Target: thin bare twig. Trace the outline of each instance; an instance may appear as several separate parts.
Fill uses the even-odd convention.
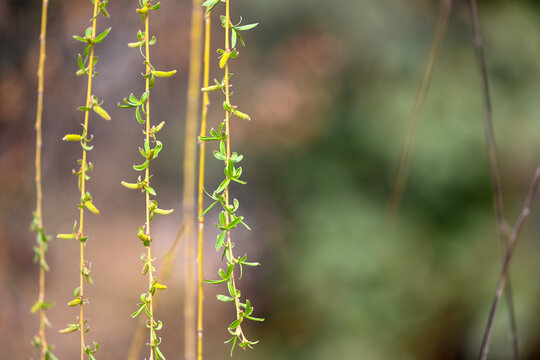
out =
[[[504,257],[503,263],[496,290],[489,314],[487,323],[482,342],[479,358],[481,360],[487,359],[488,347],[495,313],[500,299],[505,287],[509,272],[510,262],[514,253],[521,230],[524,223],[530,212],[530,207],[538,189],[540,182],[540,165],[536,170],[536,171],[520,214],[513,229],[508,247]]]
[[[494,209],[497,221],[500,243],[501,260],[507,251],[508,243],[510,236],[507,223],[504,218],[502,191],[499,166],[498,161],[493,127],[491,99],[489,89],[489,85],[482,39],[479,23],[478,11],[476,0],[469,0],[470,8],[471,21],[474,39],[474,44],[479,71],[482,83],[482,90],[484,102],[484,108],[485,118],[484,125],[488,160],[490,167]],[[518,340],[512,288],[510,278],[507,285],[505,295],[509,315],[510,341],[512,349],[512,360],[518,360]]]
[[[394,222],[398,215],[407,179],[408,169],[421,115],[427,94],[429,90],[435,67],[438,61],[439,55],[447,29],[448,21],[452,7],[452,0],[441,0],[433,38],[420,84],[416,94],[411,114],[408,121],[405,135],[401,149],[397,167],[392,186],[388,204],[388,212],[387,217],[390,222]]]

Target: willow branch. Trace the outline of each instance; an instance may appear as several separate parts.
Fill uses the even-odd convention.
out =
[[[165,282],[169,279],[172,273],[172,269],[176,258],[181,241],[183,237],[185,227],[183,223],[178,230],[175,237],[168,250],[164,253],[162,262],[158,270],[158,278]],[[139,319],[138,324],[132,338],[127,357],[126,360],[137,360],[139,356],[144,340],[144,336],[146,319],[142,317]],[[153,304],[156,308],[159,302],[160,296],[159,297],[160,292],[156,292],[153,300]]]
[[[37,230],[43,232],[42,199],[41,164],[42,136],[42,120],[43,104],[44,82],[44,68],[46,56],[46,38],[47,18],[48,0],[43,0],[42,6],[40,37],[40,51],[38,67],[38,85],[37,104],[35,128],[36,132],[35,174],[36,192],[36,204],[35,217],[37,221]],[[46,268],[42,265],[46,264],[45,252],[46,252],[44,241],[39,241],[39,264],[40,268],[39,275],[39,288],[38,303],[45,304],[45,274]],[[39,310],[40,323],[38,336],[41,348],[40,359],[44,360],[48,351],[45,329],[47,322],[45,306],[41,305]]]
[[[89,115],[89,111],[85,111],[84,128],[85,133],[83,141],[84,145],[81,165],[80,186],[80,193],[81,199],[85,198],[86,192],[87,152],[86,148],[87,144],[87,140]],[[88,75],[86,105],[87,107],[91,107],[92,97],[92,81],[94,74],[94,54],[95,44],[91,42],[89,56]],[[79,289],[80,287],[79,295],[81,299],[84,299],[84,274],[86,271],[84,251],[85,242],[80,241],[80,254]],[[84,301],[80,301],[79,321],[80,341],[80,354],[81,360],[84,360],[85,348],[85,340],[84,336],[85,332],[84,325]],[[97,18],[98,10],[99,0],[95,0],[94,3],[92,26],[92,39],[94,39],[96,35]],[[81,206],[79,218],[78,238],[84,238],[84,206]]]
[[[487,323],[483,337],[479,358],[481,360],[487,359],[489,341],[492,329],[493,322],[499,301],[504,290],[509,274],[510,263],[513,255],[524,223],[530,212],[530,207],[538,189],[540,181],[540,165],[536,170],[526,198],[523,207],[511,233],[509,244],[504,256],[502,267],[493,301],[490,310]]]

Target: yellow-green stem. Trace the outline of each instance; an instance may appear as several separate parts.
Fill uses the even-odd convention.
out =
[[[91,106],[92,96],[92,82],[94,70],[94,45],[93,42],[90,46],[88,73],[88,80],[86,104],[87,108]],[[80,305],[79,323],[81,352],[81,360],[84,360],[85,349],[84,330],[84,301],[82,301]],[[86,166],[87,152],[85,148],[83,148],[83,156],[82,156],[80,181],[81,199],[85,197],[86,191],[85,187],[86,183]],[[85,267],[84,248],[85,242],[80,242],[80,289],[79,296],[84,299],[84,279],[83,272]],[[95,0],[94,5],[92,27],[92,39],[96,36],[97,15],[98,11],[99,0]],[[78,233],[78,237],[80,238],[84,237],[84,207],[81,207],[80,212],[80,217]],[[88,129],[89,111],[85,111],[85,117],[84,124],[85,134],[83,142],[85,146],[87,145]]]
[[[38,95],[35,127],[36,133],[36,146],[35,163],[36,171],[35,175],[36,189],[36,208],[35,215],[37,219],[37,229],[43,229],[42,206],[41,160],[42,136],[42,123],[44,76],[44,67],[46,56],[46,36],[47,18],[48,0],[43,0],[42,5],[41,25],[40,34],[40,51],[38,69]],[[46,321],[45,308],[40,308],[39,316],[40,318],[39,332],[38,336],[41,344],[41,350],[40,359],[44,360],[47,352],[47,343],[45,331]],[[39,242],[40,259],[39,288],[39,302],[43,304],[45,293],[45,269],[42,265],[45,261],[45,251],[43,242]]]
[[[196,315],[195,299],[196,293],[195,278],[195,245],[196,241],[194,229],[195,221],[195,198],[196,164],[195,160],[196,154],[196,139],[200,92],[202,36],[202,0],[193,0],[192,5],[190,51],[190,66],[188,82],[187,105],[187,110],[185,130],[185,146],[183,170],[184,174],[183,199],[183,210],[186,233],[186,244],[184,256],[185,264],[184,320],[184,350],[185,360],[195,360],[196,339],[195,335],[196,323]]]
[[[179,228],[175,237],[170,247],[163,256],[163,259],[158,270],[158,279],[163,282],[170,278],[175,260],[178,252],[178,249],[183,238],[185,230],[184,223]],[[140,316],[138,325],[132,338],[127,357],[126,360],[137,360],[144,340],[145,323],[146,323],[145,318],[141,317]],[[159,298],[159,292],[156,292],[153,298],[153,306],[157,307]]]
[[[198,223],[198,273],[198,306],[197,329],[197,360],[203,360],[203,313],[204,291],[203,258],[204,217],[200,216]],[[204,16],[205,22],[204,61],[204,70],[203,87],[209,87],[210,45],[211,17],[208,12]],[[203,205],[204,193],[205,157],[206,143],[202,140],[200,143],[199,168],[198,210],[199,215],[204,211]],[[208,111],[208,107],[210,103],[208,93],[203,92],[202,111],[200,136],[205,136],[206,132],[206,124]]]
[[[150,298],[148,308],[150,315],[150,360],[154,360],[154,340],[153,329],[154,325],[153,308],[153,296],[151,290],[154,278],[152,268],[152,260],[151,247],[149,243],[147,247],[147,260],[149,269],[148,273],[149,289],[149,296]],[[145,20],[145,47],[146,69],[146,74],[150,74],[151,70],[150,63],[150,58],[149,43],[150,39],[149,32],[149,15],[146,13]],[[145,230],[148,237],[150,240],[150,203],[149,192],[145,190],[146,217]],[[148,96],[146,103],[146,124],[145,139],[148,144],[150,141],[150,96]],[[145,171],[145,182],[148,186],[150,185],[149,164]],[[149,95],[150,89],[150,77],[146,77],[145,90]]]
[[[225,31],[225,52],[231,52],[229,39],[230,27],[230,0],[226,0]],[[230,112],[226,110],[225,128],[226,127],[226,163],[227,165],[231,156],[230,133]],[[226,103],[230,105],[229,76],[229,66],[227,61],[225,68],[225,77],[224,75],[225,87]],[[236,296],[236,288],[234,272],[231,275],[232,286],[235,293],[234,299],[237,319],[239,319],[241,310],[238,296]],[[233,247],[230,234],[230,230],[227,230],[227,242],[226,244],[231,262],[235,260],[233,252]],[[241,338],[242,342],[248,340],[244,337],[240,324],[237,328],[237,332]],[[229,207],[229,186],[226,187],[225,194],[226,206]],[[230,220],[229,212],[225,212],[226,226],[228,227]]]

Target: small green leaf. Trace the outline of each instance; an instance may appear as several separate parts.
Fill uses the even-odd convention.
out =
[[[245,31],[250,30],[254,28],[260,24],[258,23],[251,23],[253,24],[249,24],[240,26],[234,26],[234,30],[235,29],[239,31]]]
[[[137,171],[141,171],[145,170],[148,166],[149,162],[147,159],[143,164],[137,165],[133,165],[133,169]]]
[[[242,323],[243,319],[242,317],[241,317],[237,319],[230,324],[228,328],[232,330],[236,328]]]
[[[93,41],[95,43],[99,43],[108,35],[111,30],[111,27],[109,27],[109,28],[105,30],[97,36],[95,38]]]
[[[220,280],[205,280],[206,283],[213,284],[217,284],[222,283],[228,280],[226,279],[222,279]]]
[[[206,213],[212,209],[219,201],[220,200],[217,200],[215,201],[205,210],[199,215],[199,218],[203,217]]]
[[[146,304],[142,304],[144,305],[140,305],[139,309],[130,315],[131,318],[135,318],[136,317],[146,308]]]
[[[234,298],[224,295],[222,295],[218,294],[217,297],[218,300],[224,302],[233,302],[234,300]]]
[[[216,246],[216,251],[220,251],[218,250],[225,245],[225,237],[227,232],[226,231],[222,231],[217,237]]]

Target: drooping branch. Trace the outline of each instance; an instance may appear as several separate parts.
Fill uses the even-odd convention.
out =
[[[483,360],[487,359],[488,350],[490,337],[492,329],[494,317],[502,294],[504,290],[509,274],[510,263],[515,250],[524,223],[530,212],[530,208],[533,200],[537,192],[540,181],[540,165],[536,170],[521,211],[519,216],[511,232],[509,244],[504,256],[502,267],[494,297],[490,310],[484,334],[480,351],[479,359]]]

